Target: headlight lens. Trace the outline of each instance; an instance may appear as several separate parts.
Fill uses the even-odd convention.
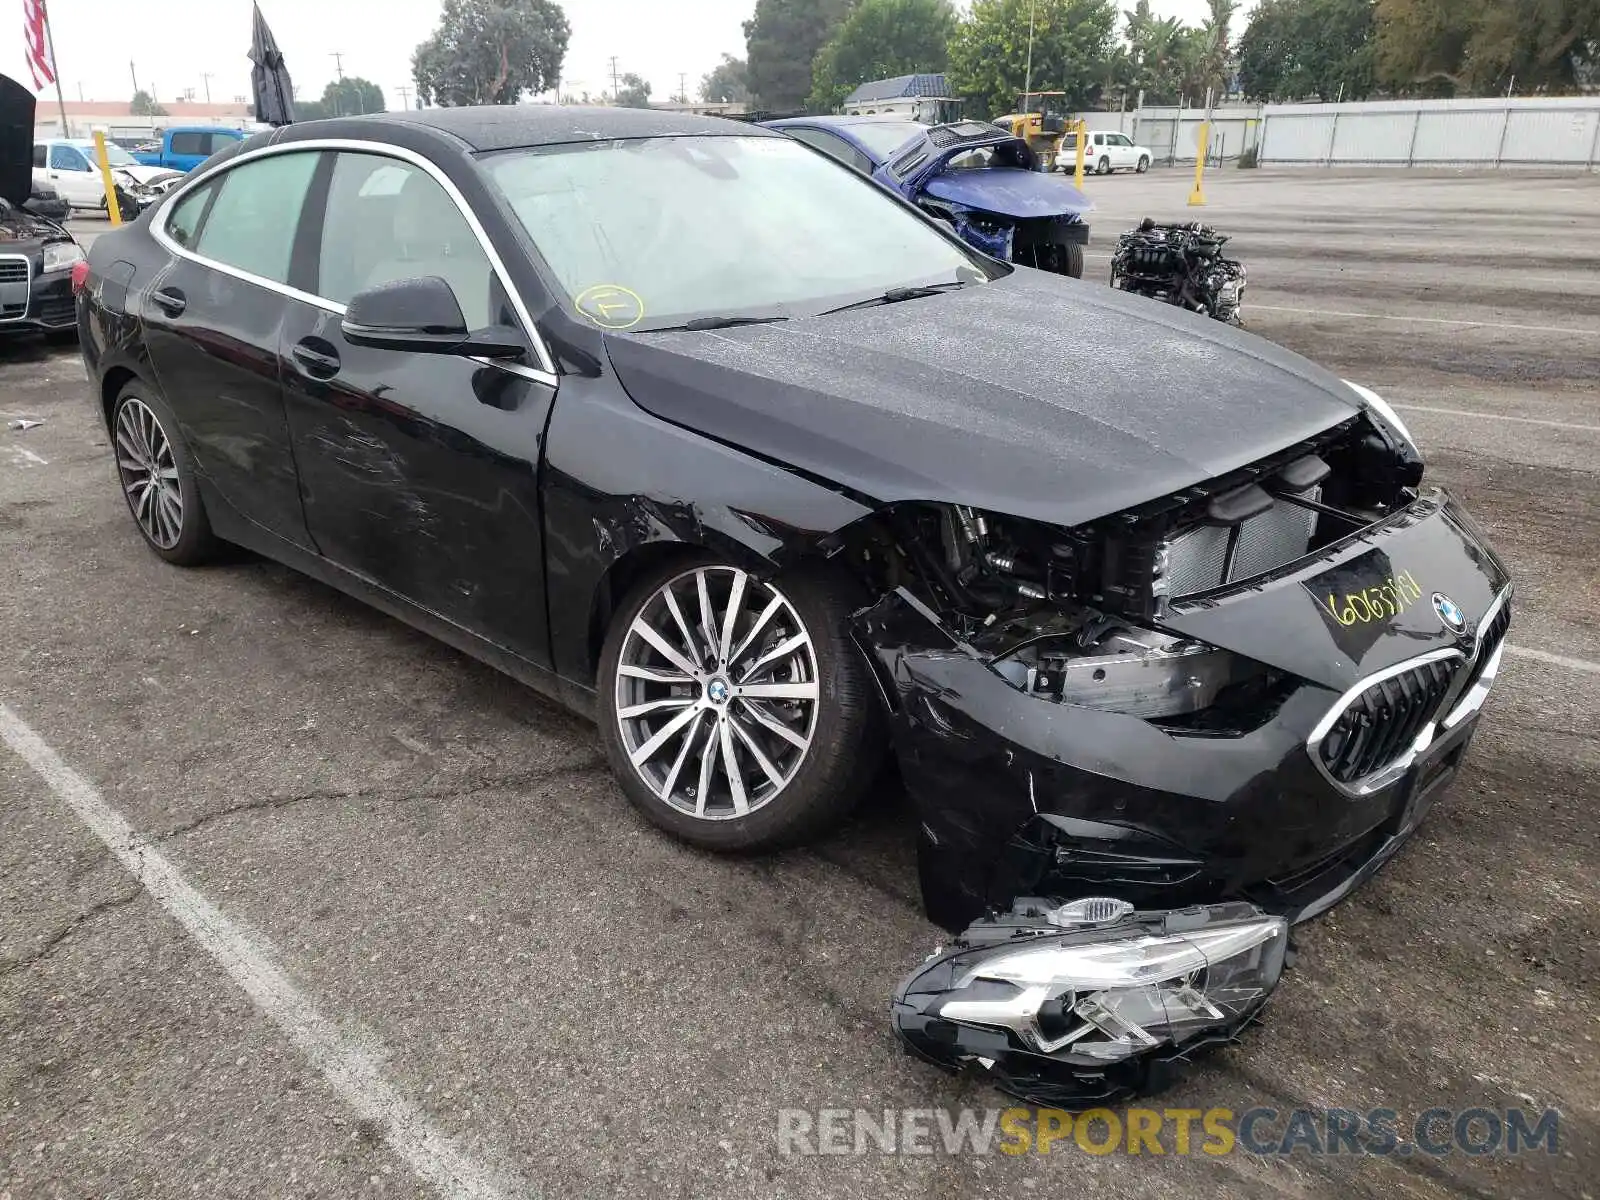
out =
[[[895,1000],[896,1030],[921,1053],[952,1066],[976,1059],[988,1067],[1011,1051],[1046,1056],[1066,1070],[1091,1071],[1150,1053],[1179,1048],[1201,1036],[1235,1030],[1254,1014],[1280,979],[1288,945],[1288,922],[1237,902],[1161,913],[1129,913],[1098,929],[1063,932],[1042,916],[1029,928],[1006,918],[978,923],[968,930],[955,952],[933,959],[901,985]]]
[[[1418,450],[1416,441],[1405,424],[1392,407],[1375,392],[1358,384],[1345,380],[1344,382],[1361,397],[1369,408],[1376,413],[1393,431],[1407,442],[1414,451]]]
[[[69,268],[84,257],[82,250],[75,242],[49,244],[44,247],[42,269],[45,273]]]

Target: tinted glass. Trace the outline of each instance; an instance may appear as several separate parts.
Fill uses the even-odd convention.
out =
[[[301,210],[318,157],[316,153],[280,153],[231,169],[221,178],[219,192],[195,248],[202,255],[260,277],[282,283],[288,280],[292,248]]]
[[[852,135],[864,145],[873,158],[881,162],[889,158],[895,151],[924,129],[911,121],[895,120],[854,124],[850,127]]]
[[[33,167],[45,167],[47,160],[47,148],[43,145],[36,145],[33,147],[32,164]]]
[[[209,135],[201,132],[177,132],[171,135],[170,144],[171,153],[179,155],[209,155]]]
[[[166,231],[178,244],[187,248],[193,248],[198,227],[213,189],[209,185],[186,195],[176,206],[167,220]]]
[[[503,152],[481,160],[580,314],[605,328],[664,327],[702,316],[806,315],[901,287],[941,282],[977,282],[989,277],[972,256],[947,240],[870,179],[844,169],[786,137],[712,136],[578,143]]]
[[[80,171],[86,171],[90,169],[88,163],[78,151],[71,147],[64,145],[57,145],[50,148],[49,161],[50,168],[59,170]]]
[[[470,329],[511,321],[491,303],[492,269],[483,248],[453,200],[432,177],[412,164],[378,155],[342,152],[337,158],[330,187],[319,259],[318,295],[344,305],[359,291],[404,279],[438,276],[451,285]]]

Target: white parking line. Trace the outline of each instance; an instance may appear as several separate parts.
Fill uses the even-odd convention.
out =
[[[354,1113],[381,1126],[390,1147],[420,1176],[450,1200],[508,1200],[533,1194],[518,1181],[504,1179],[468,1157],[430,1123],[423,1112],[388,1083],[379,1067],[384,1053],[373,1038],[353,1034],[321,1013],[273,961],[277,951],[263,938],[236,925],[187,882],[179,870],[100,796],[95,788],[71,768],[7,706],[0,703],[0,740],[24,760],[94,833],[144,888],[218,963],[276,1027],[286,1034]]]
[[[1305,314],[1324,317],[1381,321],[1397,321],[1435,324],[1456,327],[1501,329],[1583,336],[1600,336],[1600,330],[1565,327],[1424,317],[1399,314],[1380,314],[1269,305],[1250,303],[1247,307],[1252,310]]]
[[[1505,414],[1491,413],[1393,402],[1393,406],[1398,409],[1444,415],[1473,418],[1497,420],[1541,426],[1566,430],[1588,432],[1600,432],[1600,425],[1591,425],[1523,417]]]
[[[1584,673],[1600,675],[1600,663],[1526,648],[1508,643],[1505,649],[1507,654]]]

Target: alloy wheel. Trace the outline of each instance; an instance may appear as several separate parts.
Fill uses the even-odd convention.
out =
[[[173,550],[182,535],[184,512],[178,472],[170,440],[153,411],[136,397],[129,397],[119,407],[115,424],[116,459],[123,488],[131,511],[148,539],[161,550]]]
[[[661,802],[701,820],[727,820],[746,816],[772,802],[792,782],[812,747],[820,703],[818,660],[813,640],[793,605],[776,587],[734,567],[704,566],[674,576],[649,596],[628,628],[619,656],[615,682],[615,714],[624,750],[638,776]]]

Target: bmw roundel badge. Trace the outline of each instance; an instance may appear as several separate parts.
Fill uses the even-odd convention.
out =
[[[1446,628],[1452,632],[1459,635],[1465,632],[1467,623],[1465,614],[1451,598],[1438,591],[1432,594],[1432,606]]]

